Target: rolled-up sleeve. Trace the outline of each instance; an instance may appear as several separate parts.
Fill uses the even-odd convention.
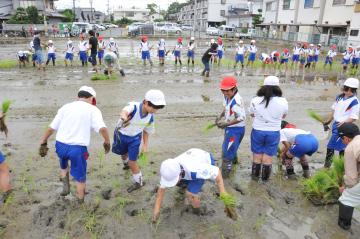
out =
[[[54,130],[58,130],[59,127],[62,119],[63,117],[63,111],[62,109],[64,108],[60,108],[57,113],[55,117],[51,123],[50,123],[49,127],[53,129]]]
[[[92,129],[94,129],[94,131],[98,133],[101,128],[106,128],[106,126],[103,120],[103,118],[101,112],[98,108],[95,108],[95,109],[92,114],[91,125]]]

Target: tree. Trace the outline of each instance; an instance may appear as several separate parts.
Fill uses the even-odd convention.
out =
[[[26,8],[27,18],[29,22],[34,23],[36,24],[40,22],[39,17],[38,9],[34,6],[31,6]]]
[[[66,18],[62,21],[67,22],[71,22],[75,21],[75,17],[72,9],[66,9],[60,12],[60,13],[64,15]]]
[[[150,11],[150,15],[157,13],[157,10],[155,10],[159,7],[154,3],[150,3],[152,4],[147,4],[147,9],[151,10]]]
[[[134,21],[125,17],[124,17],[119,20],[115,21],[115,23],[116,25],[125,26],[130,24]]]
[[[261,14],[255,14],[257,15],[253,15],[252,22],[253,27],[257,26],[257,25],[262,23],[263,21],[261,19]]]

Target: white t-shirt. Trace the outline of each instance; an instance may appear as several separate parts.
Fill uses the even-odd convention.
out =
[[[142,42],[141,41],[140,46],[141,51],[149,51],[149,43],[147,42]]]
[[[314,51],[314,53],[316,56],[320,55],[320,49],[317,49],[317,47]]]
[[[281,122],[284,116],[288,111],[288,103],[286,99],[282,97],[272,97],[269,102],[268,106],[265,108],[266,102],[262,102],[264,98],[262,97],[254,97],[251,101],[249,110],[250,114],[254,114],[253,128],[257,130],[268,131],[279,131],[281,128]]]
[[[285,128],[280,130],[280,141],[283,142],[290,142],[288,143],[293,144],[295,141],[295,137],[298,135],[306,135],[311,133],[312,132],[301,130],[303,129],[289,128]]]
[[[165,42],[163,42],[159,41],[157,45],[158,46],[158,50],[165,50]]]
[[[313,56],[315,53],[314,49],[310,49],[312,48],[308,49],[308,54],[311,56]]]
[[[242,46],[238,45],[237,48],[237,54],[242,55],[245,53],[246,49],[244,46]]]
[[[343,59],[348,60],[351,58],[352,54],[352,52],[350,53],[347,51],[343,53]]]
[[[50,46],[49,44],[48,49],[48,53],[55,53],[55,52],[56,49],[54,45]]]
[[[360,58],[360,50],[354,50],[353,53],[353,57],[356,58]]]
[[[35,51],[34,46],[34,44],[32,40],[29,45],[29,49],[34,52]]]
[[[224,47],[224,45],[222,44],[220,45],[219,43],[218,46],[217,50],[219,51],[223,51]]]
[[[181,51],[182,47],[182,44],[178,43],[175,45],[175,51]]]
[[[192,44],[188,43],[188,50],[191,51],[195,49],[195,43],[193,42]]]
[[[99,132],[100,129],[106,127],[102,117],[101,111],[95,106],[83,101],[79,100],[71,103],[66,104],[59,109],[56,116],[50,124],[50,128],[57,130],[56,139],[58,141],[65,144],[74,145],[88,146],[90,143],[90,134],[92,128],[95,132]]]
[[[192,148],[172,160],[177,161],[181,166],[185,172],[184,178],[182,179],[189,180],[203,179],[205,180],[209,179],[215,181],[215,180],[219,173],[219,168],[211,164],[211,155],[207,152],[203,150],[195,148]],[[160,185],[161,188],[166,188],[166,186]]]
[[[79,47],[79,51],[87,51],[88,49],[88,42],[86,41],[80,41],[78,47]]]
[[[301,48],[298,47],[294,47],[293,52],[294,55],[299,55],[300,53]]]
[[[101,51],[106,49],[106,42],[104,41],[99,42],[101,41],[98,42],[98,47],[100,51]]]
[[[151,134],[155,132],[154,122],[154,118],[153,114],[142,115],[142,107],[143,103],[141,102],[129,102],[128,105],[123,108],[123,110],[129,113],[130,118],[129,125],[120,129],[121,134],[129,136],[135,136],[145,131],[150,134]]]
[[[68,44],[67,43],[67,48],[66,53],[68,53],[73,54],[75,51],[75,47],[71,44],[72,45]]]
[[[337,122],[342,122],[350,118],[353,119],[357,120],[359,117],[359,101],[357,97],[355,96],[345,99],[340,96],[342,95],[336,96],[336,100],[331,107],[333,111],[334,109],[334,120]]]
[[[225,121],[228,122],[235,120],[235,119],[240,121],[241,120],[242,121],[238,123],[230,126],[228,127],[244,127],[245,125],[246,115],[244,105],[242,98],[239,93],[236,93],[233,98],[229,101],[224,96],[223,105],[225,108]]]
[[[330,50],[329,50],[327,54],[328,57],[332,58],[336,56],[337,55],[336,51]]]
[[[264,62],[268,59],[270,59],[270,56],[269,55],[265,53],[261,53],[261,61]]]
[[[249,52],[252,53],[256,53],[257,51],[257,47],[254,45],[250,45],[248,49]]]
[[[117,52],[118,50],[118,46],[116,42],[109,42],[108,47],[109,50],[113,52]]]

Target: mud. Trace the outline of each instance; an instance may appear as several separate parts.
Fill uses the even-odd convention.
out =
[[[251,118],[247,119],[246,133],[238,154],[239,162],[236,166],[236,171],[225,183],[226,189],[238,199],[236,210],[239,218],[235,221],[226,217],[223,204],[218,198],[216,186],[209,181],[205,184],[201,197],[204,208],[196,216],[189,208],[189,204],[177,188],[167,190],[159,221],[155,224],[151,223],[152,209],[156,195],[156,187],[159,182],[159,168],[161,161],[175,156],[194,146],[212,152],[220,165],[223,131],[215,128],[206,132],[202,131],[206,125],[213,122],[222,109],[222,95],[217,86],[224,75],[235,75],[239,83],[239,91],[247,107],[265,74],[272,74],[274,69],[234,71],[231,66],[213,67],[209,78],[200,77],[202,67],[199,63],[195,67],[175,66],[169,60],[164,67],[157,66],[157,59],[153,67],[143,66],[137,56],[135,43],[125,42],[121,43],[123,52],[132,51],[127,57],[125,53],[121,61],[127,77],[118,76],[117,80],[99,81],[94,82],[90,80],[93,73],[90,69],[78,67],[48,67],[45,73],[31,68],[0,70],[0,98],[15,100],[7,116],[9,132],[8,139],[1,135],[2,151],[8,155],[7,160],[11,168],[14,194],[0,210],[0,238],[211,238],[360,238],[360,215],[356,210],[351,231],[346,233],[337,226],[338,206],[334,205],[317,207],[303,197],[299,183],[301,172],[300,164],[295,163],[295,170],[299,177],[297,181],[287,181],[276,165],[278,161],[274,159],[274,171],[271,181],[265,184],[250,180],[251,162],[250,144]],[[149,162],[142,170],[146,181],[145,187],[128,195],[126,189],[131,183],[130,172],[122,170],[121,159],[113,154],[104,155],[100,136],[93,134],[89,152],[86,201],[82,206],[74,204],[74,182],[72,182],[71,194],[63,199],[59,197],[62,187],[58,177],[58,163],[54,148],[54,136],[48,143],[50,150],[45,159],[38,156],[39,140],[61,105],[76,99],[76,92],[81,85],[92,85],[97,92],[98,106],[102,111],[104,119],[111,133],[114,128],[120,110],[128,101],[141,100],[148,89],[155,88],[163,90],[166,96],[167,106],[156,115],[156,133],[150,137]],[[287,120],[304,129],[312,131],[320,140],[319,152],[310,159],[311,171],[322,167],[325,154],[326,136],[322,131],[322,126],[307,116],[306,109],[312,109],[323,115],[327,114],[344,77],[335,72],[314,74],[290,71],[286,74],[280,72],[284,96],[289,100],[289,112]],[[9,52],[6,46],[4,53]]]

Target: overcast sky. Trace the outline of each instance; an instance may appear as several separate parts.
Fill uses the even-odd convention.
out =
[[[110,5],[110,9],[115,9],[121,6],[124,8],[130,8],[134,6],[140,8],[146,8],[146,5],[150,3],[155,3],[160,6],[160,8],[165,10],[171,3],[176,1],[176,0],[109,0]],[[107,6],[108,0],[93,0],[93,8],[105,12],[107,11]],[[56,4],[57,9],[59,9],[72,8],[73,4],[73,0],[59,0],[55,2]],[[90,7],[90,0],[75,0],[76,7]],[[177,2],[181,3],[187,1],[185,0],[177,0]]]

